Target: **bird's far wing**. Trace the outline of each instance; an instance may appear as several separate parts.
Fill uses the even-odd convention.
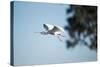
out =
[[[52,30],[54,27],[53,25],[47,24],[43,24],[43,28],[44,27],[46,31]]]
[[[47,32],[48,30],[48,26],[45,24],[43,24],[43,28],[44,27]]]

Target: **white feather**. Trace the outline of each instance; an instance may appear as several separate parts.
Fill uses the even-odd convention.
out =
[[[45,24],[48,28],[48,30],[52,30],[54,27],[54,26],[49,24]]]
[[[65,32],[65,30],[61,27],[56,25],[54,25],[62,31],[58,31],[61,32]]]

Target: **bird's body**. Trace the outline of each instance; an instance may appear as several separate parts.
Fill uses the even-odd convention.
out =
[[[38,32],[43,35],[48,35],[48,34],[52,35],[57,36],[60,41],[62,41],[59,36],[64,37],[61,33],[65,32],[63,28],[59,26],[55,25],[45,24],[43,24],[43,26],[45,30],[46,31]]]
[[[56,35],[63,33],[61,32],[64,32],[63,28],[59,27],[61,26],[47,24],[43,24],[44,29],[49,33],[47,34],[51,34]]]

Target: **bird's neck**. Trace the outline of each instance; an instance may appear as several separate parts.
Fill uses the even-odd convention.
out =
[[[44,31],[42,32],[41,33],[41,34],[46,35],[49,33]]]

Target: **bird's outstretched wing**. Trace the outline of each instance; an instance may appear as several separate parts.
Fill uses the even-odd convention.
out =
[[[55,27],[51,30],[49,31],[56,34],[60,34],[64,32],[63,28],[62,28],[58,26],[53,26]]]
[[[55,33],[56,32],[61,32],[61,31],[58,27],[54,26],[55,27],[51,30],[50,31]]]
[[[58,28],[61,32],[65,32],[66,31],[62,28],[64,27],[56,26],[54,27]]]
[[[48,31],[49,30],[47,25],[45,24],[43,24],[43,27],[46,28],[44,29]]]
[[[46,31],[52,30],[54,27],[53,25],[47,24],[43,24],[43,28],[44,27]]]

